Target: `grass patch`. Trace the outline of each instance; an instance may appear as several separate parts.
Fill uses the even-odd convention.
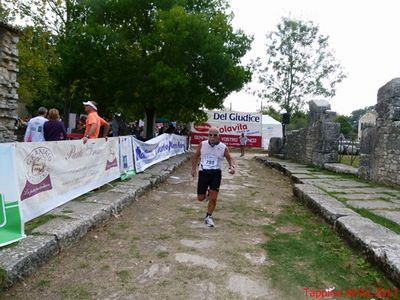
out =
[[[129,248],[129,254],[133,257],[138,259],[142,257],[141,256],[140,252],[137,247],[136,245],[131,245]]]
[[[103,265],[99,268],[103,271],[107,271],[111,269],[110,265]]]
[[[47,279],[41,279],[37,281],[36,284],[37,287],[47,287],[49,286],[51,281]]]
[[[125,270],[120,271],[116,272],[116,274],[121,282],[126,283],[129,281],[130,275],[129,271]]]
[[[377,215],[366,209],[355,208],[351,206],[347,206],[350,208],[361,215],[362,216],[367,218],[374,222],[379,224],[393,231],[398,234],[400,234],[400,225],[396,223],[381,216]]]
[[[91,291],[92,285],[87,283],[85,284],[70,286],[61,290],[61,294],[63,299],[89,299],[93,299],[93,296]]]
[[[71,219],[70,217],[62,215],[57,215],[47,214],[38,217],[26,223],[25,224],[25,232],[27,235],[31,235],[33,230],[40,226],[45,224],[51,220],[56,218]]]
[[[252,197],[257,196],[255,195],[261,192],[258,191],[250,191],[250,196]]]
[[[131,238],[132,241],[135,241],[140,240],[140,237],[138,236],[133,235]]]
[[[156,236],[155,239],[160,240],[166,240],[171,238],[171,236],[166,234],[160,234]]]
[[[0,269],[0,291],[5,287],[6,279],[7,278],[7,274],[6,270],[5,270],[1,268]]]
[[[166,251],[162,251],[162,252],[157,253],[157,257],[160,258],[164,258],[168,256],[169,254],[170,253]]]
[[[274,284],[284,292],[292,295],[299,292],[298,287],[314,289],[324,289],[328,287],[335,286],[337,290],[345,291],[346,288],[364,288],[368,289],[393,287],[391,283],[385,278],[384,274],[377,270],[346,245],[328,225],[298,204],[287,206],[276,218],[274,226],[264,226],[264,232],[269,237],[269,241],[262,245],[267,252],[267,256],[274,263],[266,269]],[[276,229],[279,225],[294,226],[302,230],[296,232],[282,233]]]
[[[26,223],[25,224],[25,233],[29,235],[30,234],[31,234],[34,229],[46,223],[55,218],[57,218],[57,216],[53,215],[43,215],[41,216],[36,218]]]
[[[357,168],[359,167],[359,163],[360,157],[358,156],[344,155],[340,155],[339,158],[339,163],[351,166]]]

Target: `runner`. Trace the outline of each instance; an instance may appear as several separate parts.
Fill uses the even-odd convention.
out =
[[[241,133],[240,140],[241,158],[242,157],[243,157],[245,152],[245,148],[247,144],[248,140],[246,136],[245,137],[244,133]]]
[[[194,178],[196,176],[197,166],[199,166],[199,174],[197,190],[197,197],[200,202],[206,199],[206,193],[209,201],[207,208],[207,213],[205,219],[205,223],[209,227],[214,227],[214,223],[212,218],[212,214],[215,209],[222,175],[221,169],[224,156],[227,160],[229,165],[229,173],[234,174],[235,172],[233,161],[228,149],[220,140],[218,129],[215,127],[210,127],[208,134],[208,140],[202,141],[198,147],[192,158],[192,169],[191,174]]]

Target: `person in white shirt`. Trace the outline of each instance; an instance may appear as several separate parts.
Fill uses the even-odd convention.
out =
[[[245,133],[241,133],[241,135],[239,139],[240,141],[241,156],[244,156],[245,148],[247,144],[248,140],[248,138],[243,134]]]
[[[44,107],[40,107],[38,110],[38,116],[31,119],[28,122],[24,138],[24,142],[38,142],[45,141],[44,137],[43,128],[44,123],[48,121],[46,117],[47,113],[47,109]]]
[[[212,214],[215,209],[220,185],[221,183],[222,173],[221,169],[224,158],[228,161],[230,174],[234,174],[235,172],[233,160],[226,145],[220,141],[219,132],[216,127],[209,127],[208,140],[202,141],[198,147],[192,158],[192,167],[191,174],[194,178],[196,176],[197,166],[199,166],[197,192],[197,199],[201,201],[205,200],[207,195],[209,200],[207,208],[207,212],[204,222],[209,227],[214,227],[214,223],[212,218]]]

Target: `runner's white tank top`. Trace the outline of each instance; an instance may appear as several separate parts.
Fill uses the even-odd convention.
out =
[[[204,141],[202,141],[201,146],[201,159],[200,163],[199,170],[218,170],[222,169],[222,162],[223,162],[226,145],[220,142],[220,143],[214,146],[211,146],[207,140]]]

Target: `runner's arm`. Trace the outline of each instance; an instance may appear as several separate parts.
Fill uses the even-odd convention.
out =
[[[192,159],[192,169],[191,173],[193,177],[195,177],[198,164],[199,163],[199,159],[201,155],[201,143],[200,143],[197,148],[196,152],[193,154]]]
[[[232,158],[228,149],[229,148],[225,148],[224,156],[228,162],[229,166],[229,169],[230,167],[233,171],[235,167],[234,164],[233,158]]]

